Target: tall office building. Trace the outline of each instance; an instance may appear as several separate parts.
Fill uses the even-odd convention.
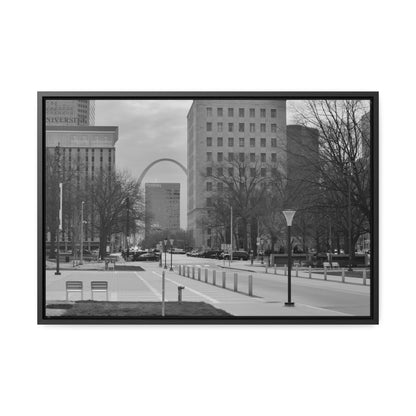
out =
[[[103,173],[111,173],[115,171],[115,144],[118,139],[118,127],[114,126],[46,126],[46,170],[50,164],[58,165],[62,176],[66,193],[71,188],[71,200],[75,201],[73,208],[66,207],[63,211],[63,242],[68,243],[78,239],[79,210],[82,202],[76,198],[81,198],[82,190],[98,176]],[[99,242],[98,230],[95,226],[97,220],[91,207],[85,206],[84,218],[86,222],[84,234],[84,241],[87,247],[91,247],[91,242],[96,246]],[[47,212],[46,215],[54,215]]]
[[[211,176],[232,175],[231,166],[234,161],[247,161],[247,175],[260,166],[261,176],[272,176],[275,169],[286,172],[286,100],[195,100],[189,111],[187,121],[187,136],[188,200],[187,214],[188,218],[188,228],[192,233],[195,247],[208,247],[212,246],[211,230],[204,225],[203,219],[214,192],[221,190],[222,184],[213,180]]]
[[[46,100],[46,126],[91,126],[95,124],[95,101],[91,100],[68,100],[63,99],[59,100]]]
[[[145,236],[148,236],[152,230],[164,230],[174,231],[180,228],[180,183],[145,183]]]

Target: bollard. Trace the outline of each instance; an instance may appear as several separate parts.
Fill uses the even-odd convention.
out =
[[[192,269],[192,279],[195,279],[195,266],[193,266]]]
[[[199,266],[198,271],[197,275],[198,273],[198,281],[202,280],[201,279],[201,269]]]
[[[208,283],[208,269],[205,269],[205,282]]]
[[[178,286],[178,303],[181,303],[182,301],[182,292],[184,288],[185,290],[185,287],[183,286]]]
[[[225,288],[226,288],[226,272],[223,271],[222,274],[222,287]]]
[[[234,273],[234,291],[237,292],[238,288],[238,273]]]
[[[248,294],[249,296],[253,296],[253,277],[254,276],[250,275],[248,277]]]
[[[324,280],[327,280],[327,268],[325,265],[324,270]]]
[[[266,264],[265,268],[265,272],[267,275],[268,271],[268,267]]]
[[[190,278],[190,266],[187,266],[187,277]]]
[[[366,269],[363,269],[363,285],[366,285]]]
[[[296,265],[296,277],[298,277],[298,271],[299,267],[300,266]]]
[[[213,270],[212,276],[213,278],[213,285],[216,285],[216,270]]]
[[[284,265],[284,276],[288,275],[287,274],[287,265]]]
[[[277,273],[276,264],[274,264],[274,273],[276,276]]]
[[[183,266],[179,265],[178,272],[180,276],[181,274],[181,267]]]
[[[342,282],[345,283],[345,270],[346,269],[342,268]]]
[[[182,265],[182,276],[185,276],[185,265]]]
[[[311,266],[309,266],[309,279],[311,279]]]

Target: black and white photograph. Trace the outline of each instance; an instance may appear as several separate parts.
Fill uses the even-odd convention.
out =
[[[377,145],[378,93],[263,94],[259,93],[139,93],[121,94],[39,93],[39,129],[42,218],[40,237],[40,323],[92,322],[229,323],[237,322],[378,323],[377,230]]]

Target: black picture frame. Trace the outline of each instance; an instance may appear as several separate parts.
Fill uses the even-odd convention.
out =
[[[339,325],[362,324],[379,324],[379,208],[378,204],[379,188],[379,92],[325,92],[321,91],[297,92],[146,92],[65,92],[61,91],[47,92],[43,91],[37,93],[38,145],[38,250],[37,318],[38,324],[74,324],[78,325],[95,324],[117,325],[122,324],[150,324],[154,325],[175,324],[196,324],[200,325],[209,324],[247,325],[260,324],[335,324]],[[371,171],[371,206],[372,210],[371,237],[371,252],[370,307],[371,312],[369,316],[332,316],[324,317],[312,316],[234,317],[212,317],[194,318],[190,317],[172,318],[161,317],[137,319],[119,317],[115,318],[81,318],[47,317],[45,313],[46,288],[45,281],[45,252],[44,248],[45,212],[45,104],[47,99],[82,99],[101,100],[110,99],[114,100],[153,99],[185,100],[196,99],[222,99],[361,99],[370,101],[371,145],[370,165]]]

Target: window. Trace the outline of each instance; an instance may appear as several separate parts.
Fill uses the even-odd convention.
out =
[[[207,197],[206,200],[206,205],[207,207],[211,207],[212,205],[212,199],[211,197]]]
[[[223,168],[218,168],[217,171],[217,175],[218,177],[222,177],[223,175]]]
[[[218,152],[217,155],[217,160],[218,162],[222,162],[223,160],[223,154],[222,152]]]
[[[208,238],[207,241],[207,247],[211,247],[211,238]]]
[[[250,153],[250,162],[255,162],[255,153]]]
[[[218,117],[222,117],[223,115],[223,108],[217,108],[217,115]]]
[[[223,145],[223,139],[222,137],[218,137],[217,140],[217,145],[218,147],[222,147]]]
[[[277,177],[277,168],[272,168],[271,170],[271,174],[273,177]]]
[[[211,107],[207,107],[207,117],[212,117],[212,109]]]
[[[234,170],[231,166],[229,169],[228,167],[228,174],[229,176],[233,176],[234,174]]]
[[[260,132],[266,132],[266,125],[265,123],[261,123],[260,126]]]
[[[266,162],[266,154],[265,153],[261,153],[261,162]]]
[[[212,145],[212,137],[207,137],[206,140],[206,145],[207,147],[211,147]]]
[[[206,130],[208,131],[212,131],[212,124],[211,122],[207,122],[206,125]]]
[[[234,109],[232,108],[228,108],[228,117],[233,117],[234,115]]]
[[[244,108],[239,108],[239,117],[244,117]]]
[[[276,118],[276,109],[271,109],[271,116],[272,118]]]
[[[244,132],[244,123],[239,123],[239,132]]]
[[[206,176],[208,177],[212,176],[212,167],[207,167],[207,169]]]
[[[250,147],[255,147],[255,138],[250,138]]]
[[[255,110],[254,108],[250,108],[249,113],[250,117],[253,117],[251,118],[255,117]]]
[[[229,153],[228,154],[228,161],[232,162],[234,159],[234,154],[235,153],[231,152]]]
[[[266,147],[266,139],[264,138],[259,139],[261,140],[261,147]]]
[[[207,154],[207,161],[212,161],[212,152],[207,152],[206,156]]]
[[[222,182],[218,182],[217,186],[217,190],[220,192],[224,191],[223,190],[223,184]]]
[[[234,138],[230,137],[229,139],[228,137],[228,145],[229,147],[233,147],[234,145]]]
[[[239,172],[240,177],[244,177],[245,175],[245,168],[241,168],[240,167]]]
[[[255,123],[250,123],[250,132],[253,133],[255,132]]]
[[[266,110],[264,109],[260,109],[260,116],[261,118],[265,118],[266,116]]]
[[[274,133],[277,131],[277,125],[275,124],[271,124],[271,132]]]
[[[240,162],[244,162],[245,158],[245,154],[243,153],[239,153],[239,160]]]
[[[256,175],[256,169],[254,168],[250,168],[250,175],[251,177],[255,177]]]
[[[228,132],[233,132],[233,123],[228,123]]]
[[[212,182],[207,182],[206,185],[206,190],[208,191],[212,191]]]
[[[245,139],[243,138],[239,138],[239,147],[244,147],[245,145]]]
[[[271,160],[272,162],[276,162],[277,160],[277,154],[275,153],[271,153]]]
[[[222,122],[218,122],[217,125],[217,130],[218,132],[222,132],[223,130],[223,124]]]
[[[276,138],[272,138],[271,141],[271,147],[277,147],[277,140]]]
[[[266,175],[266,168],[261,168],[261,177],[265,177]]]

